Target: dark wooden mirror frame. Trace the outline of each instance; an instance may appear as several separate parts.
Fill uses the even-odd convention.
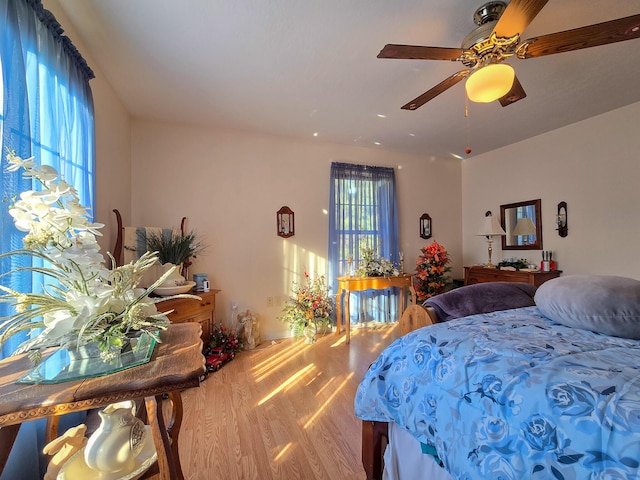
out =
[[[429,239],[432,235],[432,219],[427,213],[423,213],[420,218],[419,225],[420,237],[424,239]]]
[[[288,206],[282,206],[277,212],[276,218],[277,222],[277,235],[284,238],[287,238],[295,235],[295,230],[294,213]]]
[[[560,237],[566,237],[568,234],[568,224],[567,203],[563,201],[558,204],[556,221],[558,226],[557,230]]]
[[[500,220],[502,228],[506,231],[506,235],[502,236],[502,250],[542,250],[543,244],[541,214],[541,199],[527,201],[511,203],[511,204],[500,205]],[[507,230],[506,221],[506,215],[508,210],[520,207],[533,206],[535,207],[535,226],[536,228],[535,241],[529,244],[523,245],[507,245],[508,238],[514,236]]]

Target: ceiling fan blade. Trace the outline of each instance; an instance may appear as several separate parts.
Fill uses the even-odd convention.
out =
[[[532,38],[524,41],[519,48],[518,57],[525,59],[593,47],[633,39],[640,37],[640,14],[592,25]]]
[[[376,58],[416,59],[439,60],[454,60],[464,53],[462,49],[457,48],[437,47],[419,46],[403,45],[387,44],[380,52]]]
[[[437,85],[400,108],[410,110],[415,110],[445,91],[458,83],[469,74],[469,70],[463,70],[455,73]]]
[[[512,88],[506,95],[498,99],[500,103],[504,108],[505,107],[522,99],[526,97],[526,94],[516,75]]]
[[[511,0],[502,14],[493,31],[499,37],[503,37],[510,38],[517,34],[521,35],[531,22],[546,4],[549,0]]]

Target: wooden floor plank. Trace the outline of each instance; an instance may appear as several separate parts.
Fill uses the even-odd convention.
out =
[[[184,417],[180,437],[180,455],[186,480],[235,479],[303,479],[362,480],[365,476],[361,463],[361,440],[360,421],[354,416],[353,403],[357,387],[368,367],[385,347],[399,336],[399,326],[376,329],[359,329],[352,332],[350,346],[344,343],[344,337],[328,333],[312,345],[290,339],[260,345],[257,350],[240,352],[235,359],[217,372],[210,374],[200,387],[183,392]]]

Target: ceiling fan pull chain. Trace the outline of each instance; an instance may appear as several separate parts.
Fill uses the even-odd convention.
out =
[[[465,106],[466,130],[465,134],[466,138],[466,142],[467,148],[466,146],[465,152],[467,155],[471,153],[471,149],[469,145],[469,133],[470,129],[469,108],[469,100],[468,96],[465,90]]]

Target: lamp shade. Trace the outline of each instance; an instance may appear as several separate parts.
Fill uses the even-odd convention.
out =
[[[486,216],[480,232],[476,235],[483,236],[506,235],[506,233],[498,221],[496,217],[490,216]]]
[[[530,217],[522,217],[517,223],[512,233],[513,235],[517,236],[536,235],[536,228],[532,221]]]
[[[490,64],[475,71],[467,80],[465,86],[468,98],[472,101],[483,103],[489,103],[502,97],[508,93],[513,86],[515,75],[513,68],[507,64],[502,63],[500,64]]]

